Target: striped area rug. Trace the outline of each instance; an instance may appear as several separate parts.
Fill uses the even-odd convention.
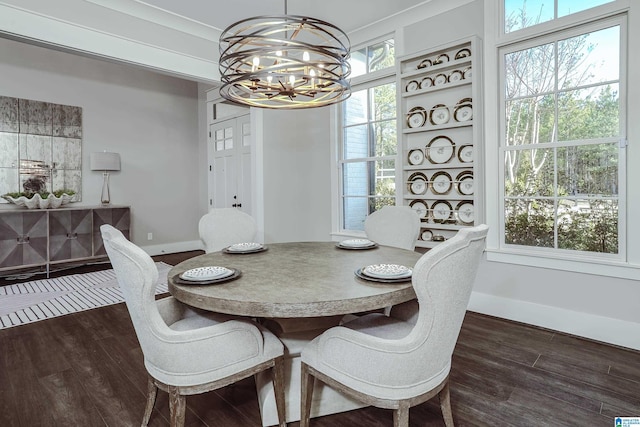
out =
[[[118,285],[114,270],[111,269],[100,271],[32,281],[0,287],[0,329],[7,328],[59,316],[122,302],[124,298]],[[159,277],[156,294],[168,292],[166,277],[168,272],[172,266],[162,262],[157,262]]]

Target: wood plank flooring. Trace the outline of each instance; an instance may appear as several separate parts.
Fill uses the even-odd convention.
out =
[[[613,416],[640,416],[640,352],[619,348],[517,323],[468,312],[454,354],[451,375],[451,390],[454,419],[458,426],[613,426]],[[0,426],[140,426],[145,403],[146,377],[142,354],[124,303],[16,327],[0,331]],[[247,427],[261,425],[253,378],[211,393],[187,397],[187,426]],[[360,410],[313,419],[311,425],[318,427],[355,426],[393,426],[391,411],[366,408]],[[411,408],[410,426],[444,426],[436,400]],[[167,426],[169,416],[167,394],[160,391],[149,426]],[[175,264],[183,259],[175,255],[171,257],[153,257],[157,260]]]

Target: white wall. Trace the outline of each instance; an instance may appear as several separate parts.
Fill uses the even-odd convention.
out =
[[[293,111],[284,111],[262,110],[262,131],[264,215],[265,242],[308,241],[330,241],[331,223],[331,189],[330,170],[332,166],[330,151],[329,106],[307,110]]]
[[[203,211],[198,199],[203,187],[198,172],[202,166],[199,154],[198,96],[196,83],[161,75],[143,70],[42,48],[0,38],[0,91],[2,95],[83,107],[83,185],[81,205],[99,205],[103,174],[89,170],[89,156],[91,152],[106,150],[121,153],[122,171],[112,173],[110,183],[112,204],[131,206],[133,241],[140,246],[154,245],[150,248],[154,252],[179,250],[193,247],[192,242],[198,240],[197,222]],[[146,240],[149,232],[153,233],[153,241]]]

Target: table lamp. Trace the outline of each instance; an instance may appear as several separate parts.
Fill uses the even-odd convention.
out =
[[[103,171],[103,183],[101,199],[101,203],[104,205],[110,204],[109,181],[109,171],[119,171],[121,167],[120,156],[118,153],[107,152],[101,152],[91,153],[90,158],[90,167],[92,171]]]

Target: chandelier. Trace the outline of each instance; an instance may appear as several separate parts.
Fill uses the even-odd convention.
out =
[[[220,89],[220,96],[235,103],[255,107],[277,109],[299,109],[325,106],[345,101],[350,95],[350,84],[347,79],[351,70],[349,60],[350,43],[346,34],[336,26],[324,21],[304,16],[287,15],[287,6],[285,1],[285,15],[259,16],[242,20],[231,25],[222,32],[219,44],[220,53],[219,68],[223,85]]]

